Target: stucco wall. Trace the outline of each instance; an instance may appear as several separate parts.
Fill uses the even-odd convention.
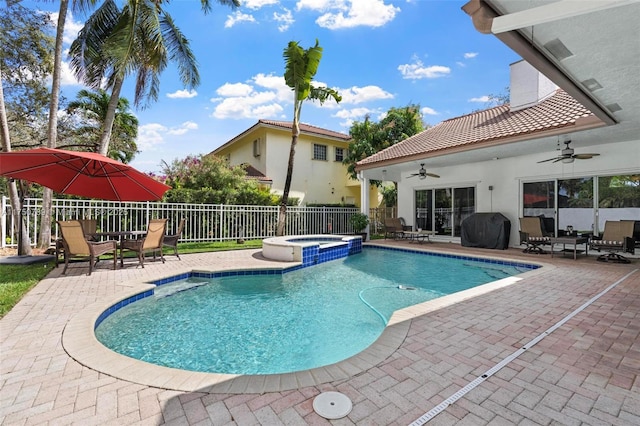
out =
[[[345,141],[335,140],[311,135],[301,134],[297,141],[291,187],[289,196],[298,198],[302,204],[315,203],[338,203],[352,201],[356,204],[360,205],[360,186],[349,182],[346,165],[335,161],[335,147],[347,148],[349,144]],[[286,178],[291,139],[291,131],[286,129],[260,128],[255,131],[248,133],[230,145],[218,151],[216,155],[223,156],[230,155],[230,165],[236,165],[246,163],[250,164],[273,180],[272,192],[282,194]],[[327,161],[313,160],[313,143],[327,145]],[[260,138],[260,157],[253,156],[253,140]]]
[[[441,175],[440,179],[428,178],[424,180],[405,179],[398,184],[399,216],[404,218],[408,223],[413,224],[415,207],[414,190],[453,187],[465,187],[472,186],[476,188],[476,212],[500,212],[511,220],[510,246],[519,246],[519,226],[518,221],[522,211],[522,203],[521,190],[523,182],[539,181],[550,179],[566,179],[599,175],[640,174],[640,140],[589,147],[587,151],[602,154],[589,160],[576,160],[570,164],[548,162],[538,164],[542,156],[538,155],[509,158],[443,168],[429,168],[429,172]],[[493,186],[493,191],[489,191],[488,186]],[[460,239],[450,238],[453,242]]]

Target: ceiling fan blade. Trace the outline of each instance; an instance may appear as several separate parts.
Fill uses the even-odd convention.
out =
[[[553,160],[557,161],[563,158],[561,157],[555,157],[553,158],[548,159],[540,161],[536,162],[538,163],[542,163],[550,161],[555,161]]]
[[[553,163],[558,162],[564,160],[568,158],[571,159],[571,157],[559,157],[555,159],[554,159]]]
[[[440,178],[440,176],[436,174],[430,173],[426,173],[426,176],[429,176],[435,178]]]
[[[590,159],[595,156],[599,156],[601,154],[595,153],[585,153],[581,154],[577,154],[573,155],[573,158],[580,159]]]

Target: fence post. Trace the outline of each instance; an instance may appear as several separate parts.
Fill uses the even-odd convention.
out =
[[[0,208],[1,208],[0,218],[1,222],[0,227],[0,236],[1,238],[0,247],[4,248],[6,245],[6,236],[7,232],[6,228],[7,224],[7,198],[3,194]]]

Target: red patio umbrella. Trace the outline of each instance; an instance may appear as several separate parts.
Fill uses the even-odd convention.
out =
[[[170,187],[154,179],[130,166],[97,153],[79,152],[48,148],[38,148],[29,150],[6,152],[0,153],[0,175],[37,183],[53,190],[58,193],[75,195],[106,200],[129,201],[146,201],[159,200]]]

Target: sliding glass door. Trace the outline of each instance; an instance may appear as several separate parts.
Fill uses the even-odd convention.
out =
[[[545,224],[545,231],[561,235],[570,230],[582,233],[601,233],[607,220],[635,220],[640,221],[640,174],[626,175],[575,178],[523,183],[523,216],[541,216]]]
[[[460,236],[460,225],[462,221],[475,212],[475,187],[466,187],[462,188],[441,188],[415,191],[415,227],[427,230],[434,230],[437,235]]]

